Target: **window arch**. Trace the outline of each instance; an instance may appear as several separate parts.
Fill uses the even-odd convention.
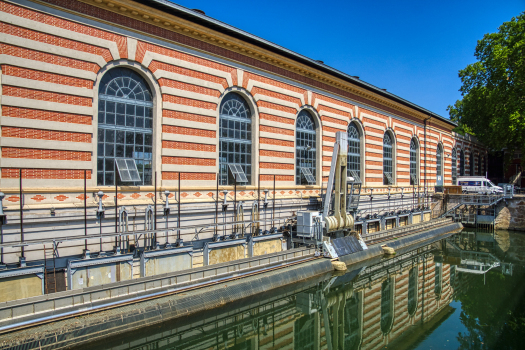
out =
[[[249,184],[251,183],[252,169],[252,113],[246,100],[237,93],[231,92],[225,96],[221,102],[219,113],[219,183],[222,185],[234,185],[234,177],[229,173],[228,164],[239,164],[246,175]]]
[[[443,153],[441,144],[438,144],[437,150],[436,153],[436,175],[438,176],[442,176],[443,174],[443,164],[442,166]]]
[[[412,185],[416,185],[418,184],[417,173],[417,160],[418,146],[415,138],[412,138],[410,145],[410,184]]]
[[[99,88],[98,137],[97,172],[97,185],[115,185],[115,178],[119,184],[120,180],[114,161],[119,158],[130,158],[135,160],[141,179],[133,184],[138,185],[151,185],[152,179],[153,111],[152,93],[146,81],[136,72],[128,68],[116,67],[105,73],[101,80]]]
[[[355,172],[360,179],[362,179],[361,172],[361,143],[360,134],[357,127],[355,123],[351,122],[349,126],[347,131],[348,137],[348,159],[347,170],[349,176],[353,176],[351,172]]]
[[[452,157],[452,185],[456,185],[457,179],[457,150],[455,146],[452,150],[451,159]]]
[[[384,173],[383,179],[385,185],[389,185],[394,184],[393,167],[393,142],[391,134],[387,131],[384,136],[383,149],[383,175]]]
[[[302,110],[298,115],[296,122],[296,185],[308,184],[300,168],[309,168],[315,180],[316,180],[316,159],[317,155],[316,148],[316,132],[314,120],[311,114],[307,110]]]
[[[459,171],[460,176],[464,176],[465,174],[465,158],[464,151],[462,150],[460,150]]]

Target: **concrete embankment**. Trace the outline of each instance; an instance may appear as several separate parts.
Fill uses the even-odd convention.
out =
[[[166,291],[162,294],[144,294],[141,299],[130,300],[122,297],[118,302],[112,299],[98,301],[98,309],[89,309],[87,304],[78,301],[79,306],[70,308],[66,314],[64,310],[56,309],[49,313],[36,312],[35,305],[29,302],[25,304],[18,302],[16,311],[11,310],[10,321],[0,320],[0,347],[6,348],[43,349],[63,348],[126,332],[215,308],[247,298],[260,296],[280,287],[298,285],[313,278],[317,279],[331,273],[333,269],[330,259],[303,256],[295,261],[293,265],[270,266],[266,269],[260,269],[249,274],[207,280],[207,284],[188,285],[185,289]],[[432,229],[384,242],[400,253],[407,251],[443,238],[461,229],[461,224],[449,223]],[[351,264],[350,269],[373,260],[382,259],[383,255],[380,244],[375,244],[367,250],[340,258],[344,263]],[[46,303],[39,300],[39,307],[45,307]],[[26,312],[25,317],[15,317]],[[74,294],[67,297],[75,299]]]

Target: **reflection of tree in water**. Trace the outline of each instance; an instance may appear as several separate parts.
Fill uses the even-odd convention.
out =
[[[460,344],[459,349],[516,349],[525,348],[525,274],[521,271],[511,276],[507,276],[500,273],[491,271],[485,275],[485,283],[483,275],[469,275],[468,290],[459,294],[457,298],[462,304],[461,321],[468,330],[468,333],[459,333],[457,337]]]

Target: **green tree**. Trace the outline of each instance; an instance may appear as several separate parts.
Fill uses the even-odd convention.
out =
[[[459,128],[474,135],[490,149],[497,151],[507,149],[509,154],[513,154],[517,150],[521,150],[525,155],[525,11],[511,20],[501,25],[496,33],[486,34],[477,44],[475,54],[477,61],[458,72],[462,82],[460,90],[463,98],[448,108],[451,119],[459,124]],[[525,166],[525,156],[522,161]]]

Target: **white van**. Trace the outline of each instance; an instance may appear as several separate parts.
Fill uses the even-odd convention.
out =
[[[503,194],[503,188],[495,185],[489,180],[482,176],[460,176],[457,181],[458,185],[462,187],[462,191],[465,193],[495,194]]]

